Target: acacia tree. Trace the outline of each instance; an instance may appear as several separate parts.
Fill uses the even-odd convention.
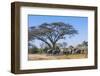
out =
[[[29,28],[29,32],[28,36],[29,34],[28,38],[29,36],[29,41],[32,40],[36,39],[40,40],[46,44],[47,44],[49,48],[54,49],[56,49],[56,44],[59,40],[67,38],[64,36],[68,36],[66,35],[71,36],[72,36],[76,34],[78,34],[77,30],[75,30],[73,26],[69,24],[66,24],[62,22],[54,22],[52,23],[44,23],[40,25],[37,27],[31,27]]]

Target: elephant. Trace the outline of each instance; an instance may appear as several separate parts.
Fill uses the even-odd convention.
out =
[[[48,51],[47,49],[47,54],[52,55],[59,55],[60,51],[61,50],[55,50],[49,49]]]
[[[54,55],[59,55],[60,51],[61,50],[53,50],[52,53]]]
[[[81,51],[83,50],[79,49],[74,49],[73,54],[81,54]]]
[[[54,50],[50,49],[48,51],[47,49],[47,54],[52,54],[52,51]]]
[[[70,54],[71,52],[67,50],[65,50],[64,49],[63,54]]]

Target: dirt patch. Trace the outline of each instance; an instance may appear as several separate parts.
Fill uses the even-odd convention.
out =
[[[65,55],[55,55],[57,56],[52,55],[42,54],[28,54],[28,60],[49,60],[62,59],[76,59],[87,58],[87,54],[77,54]]]

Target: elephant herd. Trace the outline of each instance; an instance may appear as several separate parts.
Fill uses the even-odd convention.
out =
[[[84,51],[86,50],[82,49],[75,48],[73,49],[69,49],[65,50],[63,49],[55,50],[49,49],[49,51],[48,49],[46,53],[50,55],[62,55],[75,54],[79,54],[86,53]]]

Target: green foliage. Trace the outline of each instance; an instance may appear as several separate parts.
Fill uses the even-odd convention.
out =
[[[34,47],[27,49],[30,51],[28,52],[32,54],[39,53],[39,49],[35,46]]]
[[[82,43],[77,45],[77,47],[83,49],[81,48],[86,49],[87,49],[88,45],[88,42],[87,41],[83,41]]]
[[[46,46],[43,50],[44,53],[46,53],[49,48],[47,47]]]

